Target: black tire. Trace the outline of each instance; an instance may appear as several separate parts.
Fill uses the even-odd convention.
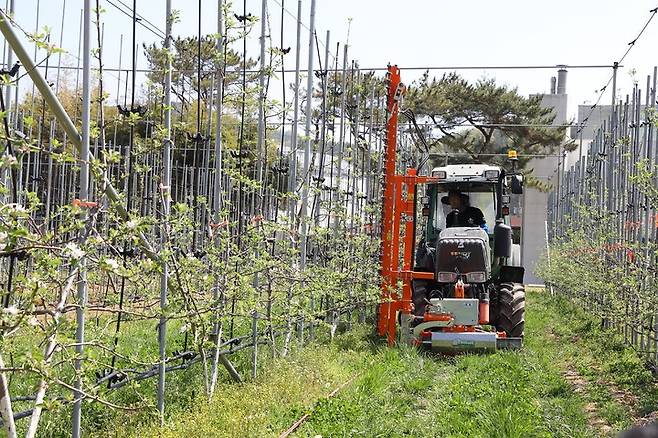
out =
[[[523,284],[515,283],[503,283],[498,286],[496,293],[494,316],[493,322],[497,329],[505,332],[510,337],[524,337],[525,313],[525,290]]]
[[[412,280],[412,299],[414,306],[414,312],[415,316],[422,317],[425,312],[427,302],[429,298],[429,290],[430,282],[423,280]]]

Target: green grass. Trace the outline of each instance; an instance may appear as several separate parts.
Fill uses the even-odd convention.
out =
[[[121,389],[106,393],[104,385],[98,388],[98,394],[111,403],[124,406],[147,406],[136,411],[116,411],[98,403],[87,402],[83,404],[82,428],[85,435],[104,430],[116,430],[119,425],[123,427],[151,421],[154,410],[152,406],[155,392],[156,378],[130,384]],[[123,323],[117,346],[117,352],[122,355],[135,358],[143,362],[155,362],[157,358],[157,341],[153,321],[132,321],[128,318]],[[202,384],[199,366],[194,366],[190,370],[169,374],[167,383],[173,391],[167,399],[173,409],[188,409],[196,399]],[[70,435],[71,412],[72,408],[70,403],[53,402],[47,404],[42,414],[39,429],[39,437],[60,437]],[[25,332],[7,341],[3,346],[5,357],[11,357],[16,360],[30,356],[40,362],[43,356],[43,345],[36,345],[35,341],[41,339],[34,333]],[[95,381],[94,371],[104,368],[109,369],[110,361],[108,352],[88,346],[86,354],[90,361],[84,370],[89,381]],[[10,389],[12,396],[35,394],[39,379],[35,374],[19,374],[11,380]],[[110,320],[103,316],[98,327],[90,317],[87,327],[86,339],[90,340],[105,339],[107,346],[111,346],[114,333],[114,325],[106,325]],[[72,357],[56,353],[51,372],[62,380],[71,382],[73,378]],[[176,320],[170,324],[171,331],[168,337],[171,349],[183,349],[183,338],[178,331],[180,323]],[[47,391],[46,398],[51,400],[60,397],[70,401],[72,392],[53,384]],[[74,342],[73,331],[63,327],[57,341],[63,344]],[[13,402],[13,411],[18,412],[33,408],[33,402]],[[25,433],[29,419],[17,421],[18,433]],[[119,358],[116,363],[117,368],[136,367]]]
[[[550,320],[539,316],[547,313],[541,302],[535,302],[536,293],[529,296],[529,307],[534,314],[528,314],[526,348],[520,352],[508,351],[487,355],[465,355],[449,358],[422,355],[408,349],[384,350],[379,353],[377,365],[368,369],[355,385],[346,390],[339,398],[317,404],[309,422],[299,431],[298,436],[357,436],[380,437],[396,436],[435,437],[582,437],[595,436],[588,430],[587,421],[582,408],[584,401],[574,393],[562,376],[560,367],[554,363],[558,345],[546,343],[542,332]]]
[[[138,407],[134,411],[115,410],[96,402],[83,402],[82,429],[84,436],[123,436],[129,431],[157,421],[157,412],[155,408],[157,376],[142,381],[130,383],[122,388],[108,392],[103,385],[97,389],[98,395],[107,401],[121,406]],[[137,320],[125,315],[118,338],[116,350],[119,354],[146,363],[156,363],[158,356],[156,322],[147,320]],[[167,373],[165,400],[168,417],[187,412],[197,404],[204,392],[203,373],[201,365],[197,363],[188,369]],[[6,361],[14,360],[18,363],[29,360],[39,363],[43,356],[43,345],[38,345],[42,338],[41,332],[36,329],[29,329],[5,341],[1,346]],[[70,435],[72,404],[56,401],[48,402],[42,414],[39,429],[39,437],[60,437]],[[102,341],[105,346],[112,348],[116,321],[103,314],[96,325],[95,318],[89,317],[86,329],[86,340],[91,341]],[[84,353],[88,359],[84,371],[88,382],[95,382],[95,371],[111,368],[109,352],[89,346]],[[35,374],[24,373],[15,375],[10,382],[10,392],[14,397],[35,394],[39,379]],[[72,353],[70,348],[66,353],[57,353],[50,372],[66,382],[73,382]],[[168,353],[185,350],[184,335],[180,330],[183,321],[173,320],[168,323],[167,341]],[[247,373],[250,368],[250,350],[244,350],[232,356],[231,360],[242,373]],[[63,344],[74,342],[72,321],[64,320],[57,340]],[[47,391],[46,400],[61,398],[71,401],[71,391],[53,384]],[[13,402],[14,413],[32,409],[33,401]],[[115,365],[119,369],[126,368],[147,369],[146,365],[136,365],[119,358]],[[16,423],[20,435],[26,431],[29,419],[21,419]],[[230,380],[222,368],[219,381],[226,384]],[[268,348],[261,348],[263,358],[268,355]],[[263,366],[268,361],[262,359]],[[194,347],[188,344],[189,349]]]
[[[215,398],[209,403],[201,396],[194,407],[186,412],[179,412],[172,417],[164,429],[151,426],[138,429],[132,435],[138,437],[159,435],[165,437],[251,437],[276,436],[288,427],[319,400],[323,400],[333,389],[347,381],[360,370],[367,369],[374,357],[366,340],[365,330],[356,328],[353,332],[341,336],[336,343],[330,345],[324,344],[313,345],[294,353],[287,358],[267,361],[256,380],[239,385],[228,383],[219,384]]]
[[[623,347],[614,333],[600,330],[592,318],[563,300],[538,291],[529,291],[525,346],[522,351],[504,351],[489,355],[464,355],[451,359],[423,356],[405,349],[379,353],[378,365],[367,370],[359,383],[346,390],[339,398],[320,402],[313,411],[310,421],[299,431],[298,436],[357,436],[380,437],[390,436],[461,437],[601,437],[602,432],[585,411],[585,404],[596,403],[597,409],[595,415],[611,426],[614,433],[631,425],[632,412],[612,397],[610,382],[639,396],[641,414],[655,410],[658,405],[652,377],[632,350]],[[576,368],[586,381],[584,391],[577,392],[564,377],[565,371]]]
[[[588,401],[596,403],[599,408],[599,416],[615,429],[619,430],[632,426],[632,416],[641,417],[658,409],[658,390],[654,378],[644,362],[633,349],[624,346],[622,337],[612,330],[603,330],[599,321],[559,296],[550,300],[550,307],[558,317],[558,323],[550,325],[552,337],[563,346],[563,362],[568,360],[573,368],[579,372],[588,382],[588,389],[586,394]],[[630,411],[628,407],[616,400],[612,393],[615,387],[638,397],[634,412]]]
[[[431,358],[420,356],[413,350],[406,348],[384,349],[378,351],[373,361],[354,384],[337,397],[316,403],[309,420],[299,432],[297,436],[395,436],[404,425],[404,419],[412,417],[431,387],[434,377],[442,371],[444,364]]]
[[[380,437],[594,437],[602,435],[585,411],[585,404],[597,404],[596,416],[611,425],[614,431],[630,426],[632,414],[640,416],[657,409],[658,397],[652,377],[632,350],[624,348],[615,334],[601,329],[595,320],[562,299],[537,291],[529,291],[525,346],[521,351],[503,351],[487,355],[435,356],[406,347],[389,348],[371,335],[369,327],[359,327],[330,341],[318,330],[319,343],[293,352],[287,358],[271,359],[266,348],[261,352],[257,379],[237,385],[224,380],[218,385],[215,397],[209,402],[204,395],[200,366],[168,375],[166,427],[160,428],[152,407],[132,413],[116,412],[98,404],[84,404],[85,430],[89,436],[236,437],[256,437],[277,436],[306,412],[311,415],[294,436],[344,437],[349,436]],[[139,340],[151,337],[152,327],[134,323],[120,343],[120,347],[151,355],[153,346]],[[71,409],[63,407],[45,414],[42,436],[64,436]],[[135,402],[142,396],[153,402],[155,378],[127,391],[118,391],[110,396],[114,402]],[[611,395],[614,386],[635,394],[639,400],[637,412],[632,412]],[[566,370],[576,370],[585,380],[584,390],[577,393],[564,376]],[[247,352],[233,358],[243,373],[249,372]],[[351,379],[350,384],[332,398],[327,397],[330,392]],[[181,336],[172,329],[172,343],[181,341]]]

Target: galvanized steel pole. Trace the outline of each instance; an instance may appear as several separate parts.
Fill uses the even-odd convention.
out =
[[[266,96],[265,82],[266,78],[266,64],[265,59],[266,55],[265,46],[266,31],[267,11],[267,0],[262,0],[261,7],[261,33],[259,38],[260,46],[260,61],[259,84],[258,122],[257,141],[257,178],[259,182],[263,180],[263,168],[266,161],[265,124],[265,113],[264,108]]]
[[[297,160],[298,130],[299,108],[300,67],[301,45],[302,1],[298,0],[296,40],[295,80],[294,88],[293,109],[293,121],[291,129],[291,143],[289,173],[289,192],[296,192],[297,168]],[[294,196],[290,199],[289,212],[289,220],[292,228],[296,230],[296,209],[297,203]]]
[[[312,111],[313,77],[314,72],[313,67],[314,53],[315,11],[316,1],[312,0],[310,14],[309,43],[306,96],[305,125],[305,144],[304,156],[301,204],[300,219],[301,226],[300,247],[300,268],[302,271],[306,269],[307,259],[308,220],[308,206],[309,186],[311,181],[310,174],[311,142],[311,133]],[[299,329],[299,335],[300,345],[303,345],[304,339],[304,319],[302,318]],[[309,301],[311,314],[314,309],[314,296],[311,294]],[[313,327],[311,322],[310,332],[313,336]]]
[[[309,32],[309,43],[306,98],[305,143],[303,171],[302,204],[300,217],[301,225],[300,266],[302,270],[306,268],[307,256],[306,251],[307,247],[308,227],[308,201],[310,180],[310,161],[312,150],[312,138],[311,131],[314,64],[314,48],[315,14],[316,0],[311,0],[311,6]],[[311,297],[311,299],[311,309],[313,306]]]
[[[91,88],[91,0],[84,0],[83,52],[83,82],[82,105],[82,136],[79,161],[80,162],[79,199],[84,202],[88,201],[89,177],[89,167]],[[76,311],[76,357],[74,365],[76,373],[74,386],[76,390],[74,395],[75,399],[73,407],[72,422],[72,438],[79,438],[81,434],[81,412],[83,397],[81,390],[82,384],[82,377],[81,372],[84,348],[85,326],[85,310],[87,298],[87,281],[86,260],[84,256],[79,261],[78,299]],[[83,221],[87,220],[87,208],[82,208]],[[85,243],[85,231],[81,231],[80,244]]]
[[[166,61],[166,67],[164,89],[164,125],[167,137],[163,140],[163,170],[161,192],[161,197],[163,205],[163,219],[161,229],[161,247],[166,251],[169,241],[168,226],[171,204],[171,149],[172,145],[171,134],[171,112],[172,56],[171,49],[172,31],[173,21],[171,0],[166,0],[166,34],[164,42]],[[160,309],[161,313],[158,328],[159,358],[158,371],[157,404],[161,424],[164,424],[164,404],[166,373],[166,333],[167,319],[164,313],[168,303],[168,284],[169,266],[167,258],[162,259],[162,271],[160,281]]]
[[[11,103],[11,95],[12,87],[5,87],[5,108],[6,106],[7,117],[11,117],[10,113]],[[11,45],[9,45],[7,53],[6,68],[9,69],[12,67],[13,62],[13,57],[14,53],[12,49]],[[15,8],[15,0],[10,0],[9,7],[10,15],[14,16]]]
[[[12,86],[5,86],[5,93],[4,102],[6,113],[4,116],[10,124],[12,114],[11,113],[11,96]],[[6,188],[10,186],[9,185],[14,183],[11,177],[11,173],[8,169],[4,168],[2,170],[2,180]],[[7,51],[6,68],[10,69],[13,62],[13,52],[10,44]],[[9,5],[10,15],[14,15],[14,0],[10,0]],[[5,148],[4,152],[5,156],[9,154],[9,148]],[[1,194],[0,199],[4,201],[6,195]],[[15,199],[9,202],[17,202],[17,199]],[[14,192],[17,187],[13,187]],[[9,136],[9,132],[5,133]]]
[[[334,213],[334,232],[337,233],[340,220],[340,215],[342,211],[341,191],[342,173],[342,166],[344,154],[345,142],[345,125],[346,95],[347,97],[346,86],[347,62],[348,56],[348,45],[344,44],[341,84],[340,122],[339,129],[339,148],[336,168],[337,168],[335,193],[336,199],[334,206],[338,211]]]
[[[328,81],[329,77],[328,72],[330,37],[330,31],[327,29],[326,36],[324,62],[324,69],[322,72],[322,99],[321,116],[322,120],[320,136],[321,147],[318,168],[318,172],[316,192],[314,196],[313,212],[314,216],[314,226],[318,227],[319,225],[322,202],[322,186],[324,179],[325,157],[326,153],[327,113],[327,103]],[[317,250],[314,250],[314,257],[317,256]],[[330,167],[334,164],[330,162]]]
[[[214,148],[214,174],[213,197],[213,211],[212,220],[216,228],[219,225],[222,205],[222,122],[224,79],[224,70],[223,27],[223,0],[218,0],[217,33],[217,39],[216,44],[217,56],[223,61],[216,66],[216,77],[215,81],[216,93],[216,99],[215,103],[216,109],[216,127]],[[219,320],[218,311],[216,311],[212,334],[215,336],[215,348],[211,370],[211,376],[209,388],[209,396],[213,395],[218,376],[219,346],[221,342],[220,324]],[[218,277],[215,281],[213,292],[213,300],[216,306],[220,306],[218,302],[220,298],[219,288],[220,286]],[[214,236],[215,247],[219,250],[221,241],[219,236]]]

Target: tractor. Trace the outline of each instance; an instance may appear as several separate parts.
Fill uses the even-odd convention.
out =
[[[397,174],[396,152],[398,110],[405,89],[400,80],[398,67],[391,66],[388,73],[387,129],[382,220],[382,271],[381,300],[378,310],[378,330],[392,345],[398,333],[402,341],[435,351],[449,354],[470,351],[491,351],[501,348],[521,348],[524,331],[525,292],[523,284],[524,270],[520,262],[520,246],[513,243],[513,234],[509,219],[511,197],[523,193],[523,177],[516,169],[517,153],[511,149],[508,153],[510,169],[484,164],[454,164],[432,169],[429,175],[418,175],[416,168],[408,168],[404,174]]]
[[[441,351],[462,350],[489,350],[498,348],[519,346],[524,333],[525,293],[523,283],[524,270],[520,265],[520,245],[512,243],[512,229],[507,221],[511,194],[521,194],[522,180],[519,174],[507,174],[500,167],[481,164],[464,164],[434,168],[431,175],[439,181],[428,184],[426,194],[422,199],[422,210],[425,223],[423,236],[416,248],[414,271],[431,272],[435,277],[431,280],[412,280],[413,313],[403,320],[402,330],[411,330],[412,341]],[[449,226],[447,220],[453,212],[447,201],[449,193],[457,193],[471,207],[482,211],[484,225],[463,223]],[[491,325],[492,331],[481,330],[480,325]]]

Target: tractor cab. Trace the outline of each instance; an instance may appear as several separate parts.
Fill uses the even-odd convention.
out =
[[[470,217],[463,221],[463,225],[470,225],[482,228],[488,235],[492,236],[498,215],[498,206],[501,202],[498,195],[500,191],[499,187],[502,183],[500,179],[501,171],[499,167],[482,164],[474,164],[470,165],[451,165],[435,168],[432,172],[432,176],[438,179],[437,183],[427,185],[426,195],[423,199],[423,211],[427,216],[424,238],[428,241],[434,241],[441,231],[457,224],[447,221],[451,214],[459,214],[455,210],[457,206],[450,203],[450,194],[458,194],[458,201],[465,210],[478,209],[485,222],[468,224]]]
[[[457,234],[469,233],[482,236],[486,235],[492,253],[486,255],[497,270],[502,266],[520,266],[520,245],[512,242],[509,216],[511,196],[522,194],[522,177],[513,171],[508,174],[505,170],[497,166],[482,164],[464,164],[462,165],[450,165],[434,168],[431,174],[434,182],[426,184],[425,195],[421,199],[423,220],[418,224],[420,228],[418,235],[421,239],[417,249],[422,253],[415,260],[417,265],[423,265],[423,249],[427,247],[435,249],[441,235],[456,234],[454,228],[462,228]],[[437,265],[433,262],[432,266],[425,266],[425,271]]]

